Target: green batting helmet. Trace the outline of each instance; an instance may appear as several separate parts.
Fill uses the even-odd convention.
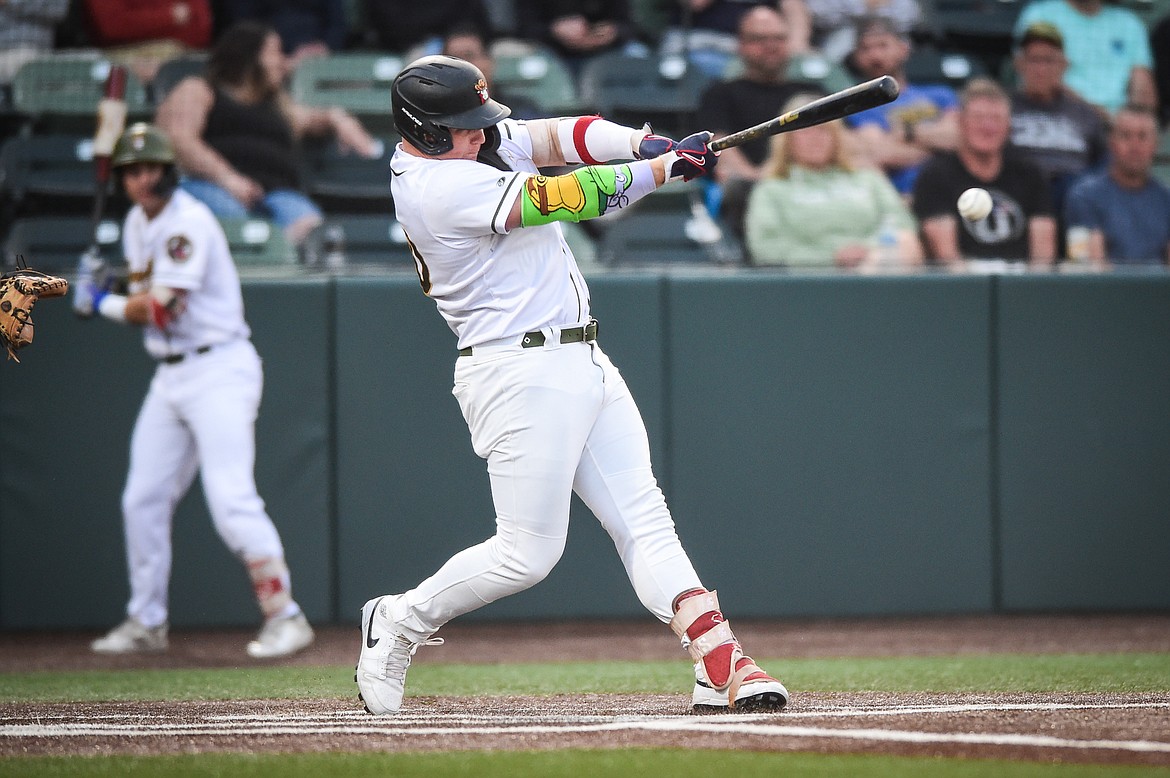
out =
[[[169,139],[159,128],[141,121],[132,125],[124,131],[116,143],[111,158],[111,166],[116,168],[140,162],[152,162],[172,166],[175,162],[174,150]]]

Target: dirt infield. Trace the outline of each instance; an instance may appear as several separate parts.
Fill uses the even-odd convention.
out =
[[[1165,695],[982,695],[795,692],[790,708],[778,715],[697,715],[690,713],[688,689],[676,695],[561,695],[550,697],[409,697],[399,717],[370,717],[355,699],[65,704],[0,704],[0,755],[125,753],[140,754],[222,751],[369,751],[648,746],[836,753],[857,752],[1170,766],[1170,699]],[[736,630],[748,650],[761,657],[806,657],[1170,651],[1170,614],[1148,615],[989,617],[736,623]],[[448,644],[419,653],[419,663],[681,658],[677,644],[661,624],[577,623],[527,625],[452,625],[442,631]],[[251,635],[243,630],[175,632],[169,653],[152,657],[97,658],[85,649],[92,635],[0,634],[0,672],[40,670],[244,666],[243,646]],[[359,637],[355,627],[322,629],[315,647],[285,663],[305,666],[347,664],[355,660]],[[783,676],[783,666],[768,668]]]

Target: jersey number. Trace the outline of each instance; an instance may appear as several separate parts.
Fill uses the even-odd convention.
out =
[[[414,260],[416,269],[424,294],[429,296],[432,286],[429,269],[425,261],[421,256],[416,247],[406,234],[406,241]]]

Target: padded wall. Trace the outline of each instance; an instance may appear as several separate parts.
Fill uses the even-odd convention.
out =
[[[992,543],[988,522],[989,286],[986,278],[922,277],[908,278],[794,277],[770,275],[672,281],[669,326],[675,517],[708,587],[718,587],[731,612],[758,616],[866,614],[988,610],[992,605]]]
[[[1004,277],[998,290],[999,449],[1002,538],[1003,606],[1009,610],[1170,608],[1170,577],[1167,560],[1170,549],[1170,278],[1163,274],[1120,273],[1103,276],[1065,277]]]

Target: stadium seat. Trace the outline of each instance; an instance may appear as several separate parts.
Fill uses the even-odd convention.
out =
[[[323,231],[327,243],[334,241],[338,242],[346,266],[380,266],[414,270],[415,265],[406,241],[406,236],[394,218],[387,213],[382,215],[368,214],[332,214],[327,216]],[[321,259],[327,268],[331,264],[327,256]]]
[[[297,264],[298,258],[296,250],[287,240],[282,229],[274,223],[266,220],[253,218],[221,218],[220,222],[224,230],[236,265],[241,268],[277,266],[293,266]]]
[[[998,72],[1002,59],[1010,55],[1012,47],[1012,32],[1017,19],[1027,0],[921,0],[930,4],[930,13],[940,45],[967,53],[972,60],[981,59],[986,69],[992,72]]]
[[[12,85],[13,108],[28,119],[39,132],[93,132],[96,120],[96,109],[104,91],[105,82],[111,67],[110,61],[100,57],[56,57],[35,59],[23,65],[14,78]],[[126,85],[127,122],[148,119],[152,112],[144,84],[128,69]]]
[[[807,53],[794,56],[789,60],[786,75],[789,80],[807,82],[818,85],[824,92],[829,93],[839,91],[853,85],[859,81],[841,64],[833,62],[818,53]],[[724,80],[737,78],[743,73],[743,63],[739,57],[732,58],[722,76]]]
[[[60,215],[85,215],[91,212],[95,190],[92,136],[85,135],[50,134],[13,137],[6,141],[0,149],[0,202],[5,213],[17,215],[44,212]]]
[[[185,78],[190,76],[201,75],[204,71],[207,60],[206,54],[198,53],[192,53],[167,60],[160,66],[150,84],[150,97],[156,106],[163,101],[172,88]]]
[[[929,46],[920,46],[913,49],[905,67],[906,78],[913,85],[945,85],[957,90],[961,89],[971,77],[988,75],[985,65],[979,60],[961,51],[942,50]]]
[[[584,109],[595,111],[616,122],[637,126],[648,120],[658,131],[678,137],[695,131],[694,115],[703,91],[711,79],[686,63],[683,57],[649,55],[644,57],[615,52],[597,56],[588,62],[581,75],[581,99]]]
[[[717,260],[712,250],[687,236],[687,224],[691,217],[690,210],[643,210],[615,219],[605,219],[598,225],[604,229],[598,252],[600,263],[613,268],[681,264],[712,265]]]
[[[580,106],[580,100],[572,73],[564,63],[554,52],[538,47],[531,47],[527,50],[497,50],[492,54],[495,65],[492,80],[494,86],[507,102],[507,97],[513,96],[527,100],[548,115],[569,115],[577,112]]]
[[[39,270],[69,276],[76,270],[80,258],[91,244],[95,235],[90,217],[81,216],[53,217],[47,216],[18,218],[12,225],[4,245],[4,267],[15,267],[17,255],[23,255],[29,265]],[[122,262],[121,228],[118,221],[108,219],[100,222],[95,233],[103,258],[107,263],[116,264]]]
[[[351,153],[342,153],[333,139],[302,144],[301,172],[305,190],[327,212],[366,212],[389,213],[393,205],[389,187],[389,160],[399,139],[395,136],[378,137],[382,150],[381,157],[370,159]]]
[[[1141,19],[1148,29],[1152,29],[1163,17],[1170,13],[1170,0],[1119,0],[1118,5],[1134,12]]]
[[[299,64],[291,79],[290,90],[293,99],[307,105],[320,107],[339,106],[358,117],[370,132],[387,133],[393,131],[391,107],[391,84],[404,64],[401,57],[385,54],[348,52],[307,59]]]

